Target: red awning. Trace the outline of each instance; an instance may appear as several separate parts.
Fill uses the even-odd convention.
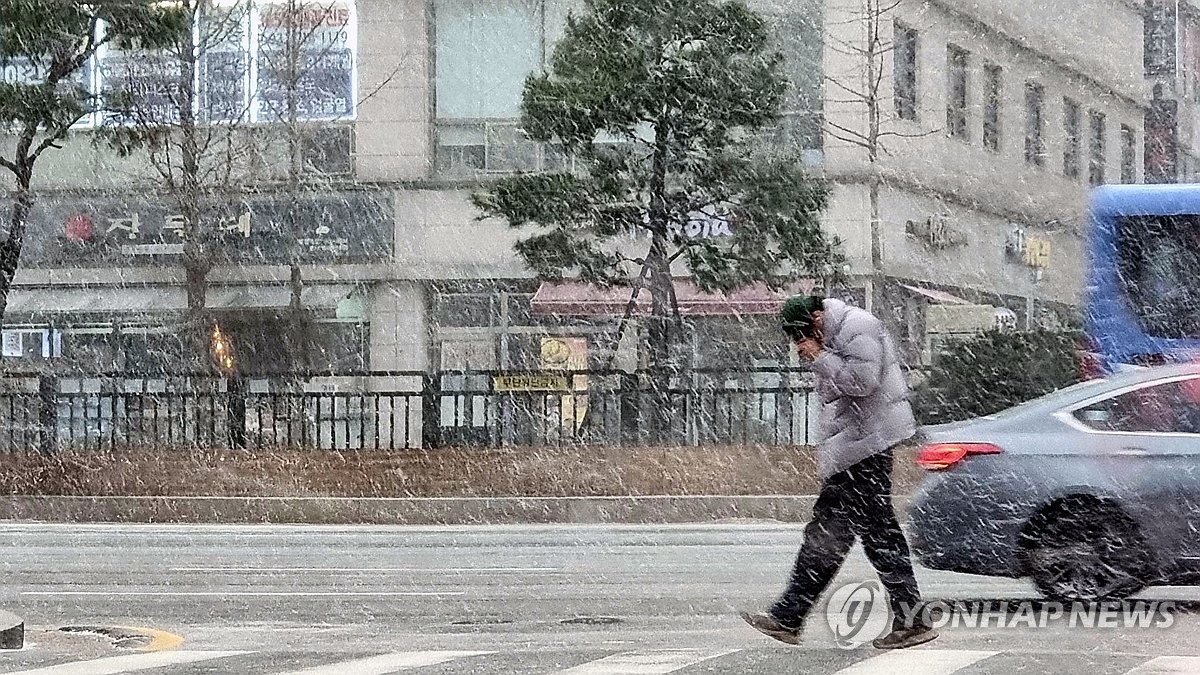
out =
[[[784,290],[772,291],[760,283],[728,294],[703,292],[687,279],[675,279],[674,284],[681,315],[694,316],[768,315],[778,312],[782,303],[792,294],[808,292],[814,287],[812,283],[797,284]],[[588,316],[620,316],[624,314],[632,292],[628,287],[603,288],[577,282],[543,283],[532,299],[532,312],[537,315]],[[651,307],[650,291],[644,287],[638,296],[634,314],[648,314]]]

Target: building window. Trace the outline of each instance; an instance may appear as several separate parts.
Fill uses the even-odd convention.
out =
[[[435,20],[435,72],[438,164],[440,169],[463,169],[477,171],[536,170],[539,146],[525,139],[518,125],[524,83],[528,74],[542,69],[543,14],[540,0],[436,0],[434,4]]]
[[[352,120],[356,115],[357,39],[356,4],[346,0],[333,0],[316,7],[301,3],[295,6],[280,2],[236,3],[209,2],[197,14],[192,47],[197,55],[194,113],[197,119],[212,122],[289,122],[293,102],[298,121]],[[132,97],[136,114],[126,114],[110,110],[85,117],[81,124],[178,124],[180,116],[179,98],[180,48],[151,49],[108,42],[99,49],[94,60],[95,83],[101,99]]]
[[[1040,167],[1045,167],[1045,156],[1046,152],[1044,134],[1044,104],[1045,94],[1043,85],[1033,82],[1027,82],[1025,90],[1025,112],[1026,121],[1025,142],[1025,158],[1027,163]]]
[[[1081,113],[1079,103],[1069,98],[1063,98],[1063,122],[1064,138],[1063,161],[1063,172],[1066,177],[1077,179],[1080,175],[1081,149],[1082,145],[1081,132]]]
[[[1002,126],[1001,119],[1001,104],[1003,93],[1003,72],[1001,66],[990,64],[984,67],[984,83],[983,140],[984,147],[990,150],[999,151],[1001,143]]]
[[[947,132],[949,136],[965,140],[969,140],[969,128],[967,122],[967,113],[969,102],[969,52],[954,45],[947,45],[948,76],[947,89]]]
[[[1090,124],[1090,146],[1089,179],[1090,184],[1094,186],[1103,184],[1105,180],[1106,160],[1106,146],[1105,142],[1106,128],[1105,114],[1097,111],[1091,111],[1089,116]]]
[[[894,94],[896,113],[900,119],[916,121],[918,117],[917,108],[917,59],[919,44],[919,36],[917,30],[896,22],[894,26],[895,32],[894,61]]]
[[[1127,184],[1137,183],[1136,161],[1137,145],[1137,138],[1135,130],[1127,125],[1121,125],[1121,182]]]

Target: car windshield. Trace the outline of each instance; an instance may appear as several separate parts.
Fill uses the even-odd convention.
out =
[[[1109,383],[1104,379],[1092,379],[1067,386],[1026,402],[986,416],[987,419],[1006,419],[1017,416],[1029,409],[1040,405],[1051,399],[1073,397],[1077,394],[1085,393],[1092,389],[1097,389]]]

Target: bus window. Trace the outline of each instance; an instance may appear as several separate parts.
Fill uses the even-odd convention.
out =
[[[1174,339],[1200,337],[1200,276],[1196,272],[1200,267],[1200,215],[1178,216],[1139,216],[1118,218],[1118,272],[1120,285],[1144,332],[1154,337]]]

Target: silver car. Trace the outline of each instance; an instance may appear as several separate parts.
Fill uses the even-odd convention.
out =
[[[1039,591],[1049,597],[1063,599],[1121,598],[1150,585],[1200,583],[1200,365],[1179,365],[1140,370],[1075,385],[992,416],[924,429],[927,443],[918,454],[918,462],[930,471],[915,496],[910,515],[910,537],[915,556],[928,568],[996,576],[1031,577]]]

